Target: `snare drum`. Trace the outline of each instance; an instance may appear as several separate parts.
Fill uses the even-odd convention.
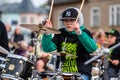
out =
[[[78,73],[62,73],[62,75],[64,79],[64,80],[82,80],[82,78],[80,79],[80,74]]]
[[[25,57],[13,54],[8,54],[6,61],[6,65],[4,71],[3,69],[1,77],[4,79],[11,79],[15,80],[20,79],[25,79],[25,80],[30,77],[31,77],[33,64],[31,63],[33,62],[31,62]]]

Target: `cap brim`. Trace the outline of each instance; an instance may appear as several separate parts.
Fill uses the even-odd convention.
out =
[[[62,18],[60,19],[61,21],[67,19],[72,19],[76,20],[76,18],[68,17],[64,17],[66,18]]]
[[[106,35],[110,35],[117,36],[113,34],[108,32],[105,32]]]
[[[105,32],[106,35],[110,34],[108,33],[110,32]]]

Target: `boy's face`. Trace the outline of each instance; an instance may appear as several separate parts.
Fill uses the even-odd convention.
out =
[[[105,34],[104,33],[100,33],[97,37],[97,42],[102,45],[104,44],[105,38]]]
[[[115,43],[116,41],[116,36],[114,36],[110,34],[108,36],[108,41],[110,45]]]
[[[74,19],[65,19],[61,21],[63,22],[63,24],[66,28],[68,31],[72,31],[75,30],[75,26],[79,26],[79,22],[75,22],[77,21]]]

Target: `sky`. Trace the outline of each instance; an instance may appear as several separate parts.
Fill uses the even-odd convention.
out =
[[[32,0],[33,4],[36,5],[37,8],[40,4],[41,5],[45,4],[45,3],[49,0]]]
[[[35,7],[38,7],[39,5],[42,5],[45,4],[48,0],[32,0],[33,4]],[[6,1],[9,1],[10,3],[13,3],[13,2],[21,2],[22,0],[6,0]],[[5,0],[4,0],[5,1]]]

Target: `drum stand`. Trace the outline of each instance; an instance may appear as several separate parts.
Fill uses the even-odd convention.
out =
[[[42,40],[40,39],[38,39],[39,33],[35,32],[34,33],[33,43],[35,47],[35,54],[30,56],[30,60],[33,62],[34,66],[34,70],[32,72],[31,80],[34,80],[32,79],[36,78],[36,75],[38,78],[38,75],[35,74],[37,74],[36,67],[37,55],[36,57],[37,53],[37,47],[38,41]],[[40,33],[40,30],[39,31]]]
[[[98,80],[100,80],[101,72],[101,66],[102,68],[101,63],[102,63],[101,60],[98,60],[98,66],[99,70],[98,77],[99,75]]]
[[[55,68],[55,72],[56,74],[51,77],[50,80],[64,80],[64,78],[62,76],[62,65],[63,63],[61,59],[61,55],[60,57],[60,61],[59,66],[57,70]],[[56,64],[55,63],[55,65],[56,65]]]
[[[34,38],[32,40],[35,47],[35,54],[34,55],[30,55],[30,60],[33,61],[34,66],[36,67],[36,63],[37,59],[36,54],[37,56],[37,47],[38,41],[42,40],[40,39],[38,39],[38,35],[40,35],[38,33],[34,32]]]
[[[53,55],[54,63],[54,70],[56,70],[56,65],[57,59],[57,55]]]
[[[48,69],[48,71],[56,71],[56,68],[57,56],[56,54],[53,54],[51,58],[47,63],[46,66]]]
[[[107,58],[108,54],[103,55],[106,57],[104,59],[103,62],[104,69],[102,70],[104,70],[103,75],[104,80],[109,80],[108,73],[108,56]]]
[[[62,58],[60,53],[60,61],[58,69],[57,68],[57,71],[55,67],[55,72],[57,72],[57,75],[55,75],[49,80],[55,80],[53,79],[58,80],[64,80],[64,78],[62,76],[62,65],[63,63]],[[63,51],[65,51],[66,47],[65,49],[66,46],[64,46],[62,50]],[[66,42],[66,37],[65,39],[65,44]],[[62,56],[65,57],[65,56],[66,55]],[[55,65],[56,65],[56,64],[55,63]]]

